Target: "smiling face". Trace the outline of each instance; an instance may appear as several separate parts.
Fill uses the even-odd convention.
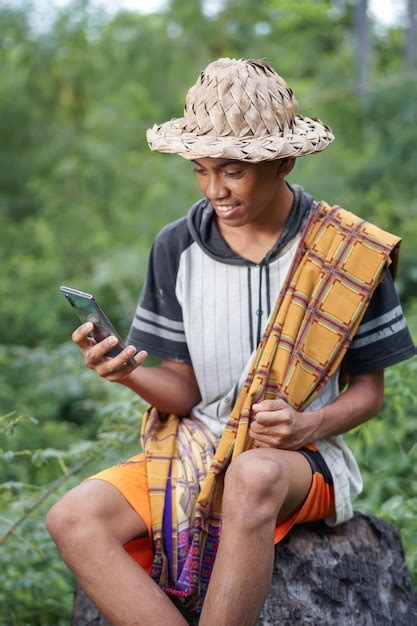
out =
[[[279,217],[280,209],[285,209],[283,199],[287,197],[288,189],[283,178],[291,171],[295,159],[286,159],[256,163],[250,163],[220,158],[198,158],[193,161],[198,183],[202,192],[213,206],[218,222],[223,226],[237,227],[249,224],[266,224],[270,221],[276,222]]]

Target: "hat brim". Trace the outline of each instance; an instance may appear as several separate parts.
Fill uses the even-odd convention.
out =
[[[199,135],[185,132],[185,118],[174,119],[160,125],[155,125],[146,132],[148,144],[151,150],[177,154],[188,160],[207,157],[218,158],[225,158],[249,162],[255,162],[307,155],[324,150],[334,139],[333,132],[318,119],[296,115],[293,128],[282,136],[270,134],[260,137],[247,136],[243,137]]]

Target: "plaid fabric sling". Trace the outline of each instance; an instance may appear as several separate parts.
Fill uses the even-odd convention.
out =
[[[224,474],[231,460],[252,445],[249,433],[252,403],[271,398],[282,398],[299,411],[304,409],[320,392],[338,368],[357,329],[374,290],[392,259],[396,263],[400,239],[362,220],[341,208],[319,203],[309,219],[293,262],[254,358],[249,374],[234,406],[219,443],[206,427],[197,421],[172,415],[161,415],[152,407],[145,416],[142,427],[142,443],[146,456],[155,553],[152,576],[175,602],[194,610],[201,610],[213,566],[220,535],[221,507]]]

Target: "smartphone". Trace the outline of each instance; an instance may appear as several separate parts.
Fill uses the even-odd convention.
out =
[[[118,344],[107,352],[107,356],[114,357],[118,355],[126,346],[122,339],[92,295],[66,286],[61,286],[60,290],[74,310],[81,322],[92,322],[94,326],[91,336],[97,343],[112,335],[118,339]],[[133,366],[136,364],[134,359],[130,358],[127,362]]]

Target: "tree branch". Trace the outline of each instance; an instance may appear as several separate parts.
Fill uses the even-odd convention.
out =
[[[13,535],[15,531],[36,508],[37,508],[58,488],[92,461],[96,457],[92,454],[90,454],[71,470],[66,474],[58,479],[45,491],[27,507],[24,514],[15,521],[12,525],[0,538],[0,546],[4,544],[9,537]]]

